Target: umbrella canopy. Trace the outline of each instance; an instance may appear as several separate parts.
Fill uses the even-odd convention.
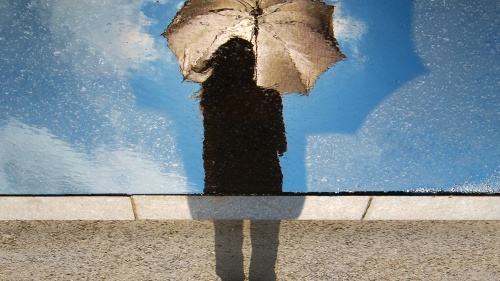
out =
[[[283,94],[290,93],[308,93],[320,75],[336,62],[344,57],[340,50],[334,37],[332,20],[334,7],[319,1],[303,0],[189,0],[183,6],[162,35],[167,38],[170,48],[177,57],[184,78],[196,82],[204,82],[212,73],[211,59],[214,52],[231,38],[238,37],[247,40],[253,44],[256,61],[254,77],[258,86],[273,89]]]

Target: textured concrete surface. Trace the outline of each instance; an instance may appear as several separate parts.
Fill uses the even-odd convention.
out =
[[[281,225],[273,221],[243,221],[218,221],[216,236],[213,221],[179,220],[175,221],[0,221],[0,280],[218,280],[216,273],[216,251],[219,259],[218,273],[222,275],[230,269],[237,271],[243,262],[244,273],[248,275],[251,251],[260,259],[271,261],[276,257],[275,272],[278,280],[500,280],[500,221],[281,221]],[[259,280],[266,280],[265,276],[270,276],[269,267],[253,266],[262,271]],[[229,241],[215,247],[214,240]]]

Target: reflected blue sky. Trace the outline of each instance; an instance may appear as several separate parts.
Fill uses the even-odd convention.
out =
[[[374,1],[346,0],[328,2],[337,6],[335,14],[335,33],[346,59],[333,67],[320,78],[309,96],[288,95],[283,98],[289,150],[282,159],[284,175],[284,191],[315,192],[370,191],[429,191],[500,192],[500,138],[499,53],[497,12],[500,5],[495,1],[405,1]],[[0,193],[15,194],[92,193],[200,193],[203,188],[202,144],[203,128],[197,100],[191,96],[199,90],[199,84],[183,81],[178,65],[161,34],[183,2],[164,1],[119,1],[96,3],[62,0],[40,1],[0,1],[0,177]]]

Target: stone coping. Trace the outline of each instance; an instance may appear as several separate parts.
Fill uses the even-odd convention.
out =
[[[165,195],[134,195],[130,196],[0,196],[0,220],[360,220],[500,220],[500,196],[371,196],[313,196],[309,195],[289,196],[209,196]]]

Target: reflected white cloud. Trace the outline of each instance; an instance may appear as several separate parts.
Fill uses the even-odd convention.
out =
[[[36,128],[12,119],[0,127],[0,189],[0,193],[44,193],[48,194],[73,193],[136,193],[140,191],[144,193],[185,193],[190,191],[181,167],[174,165],[161,164],[146,153],[141,153],[141,146],[136,146],[133,150],[122,147],[111,148],[104,146],[98,147],[90,153],[83,152],[63,141],[44,128]]]
[[[177,10],[180,10],[183,6],[185,2],[186,1],[181,1],[177,3],[176,6]]]
[[[362,21],[345,14],[342,3],[338,0],[329,0],[335,6],[333,23],[334,21],[334,31],[336,39],[340,42],[350,42],[352,43],[361,40],[363,36],[367,31],[368,27],[366,23]]]
[[[351,16],[346,13],[340,0],[329,0],[335,6],[333,22],[334,26],[334,35],[341,46],[343,52],[347,55],[347,59],[353,61],[357,67],[362,67],[366,61],[365,55],[359,50],[358,45],[361,41],[368,30],[368,25],[364,22]]]
[[[325,191],[336,192],[347,190],[361,191],[363,187],[361,184],[365,178],[374,179],[381,179],[384,174],[379,174],[378,168],[382,161],[382,156],[383,150],[379,145],[370,138],[358,135],[331,134],[311,136],[307,138],[306,165],[307,183],[308,191],[317,192]],[[323,153],[326,151],[330,153]]]
[[[57,51],[59,56],[68,56],[75,60],[85,60],[85,56],[79,56],[82,49],[88,49],[93,55],[98,56],[101,70],[106,71],[118,71],[123,73],[129,69],[137,69],[150,62],[162,59],[166,61],[168,57],[161,46],[166,44],[159,44],[155,41],[163,38],[155,38],[148,33],[147,28],[155,22],[144,15],[140,8],[149,0],[134,1],[130,0],[108,1],[96,1],[91,4],[85,1],[55,0],[51,6],[50,23],[49,27],[52,32],[66,36],[68,42],[64,49]]]

